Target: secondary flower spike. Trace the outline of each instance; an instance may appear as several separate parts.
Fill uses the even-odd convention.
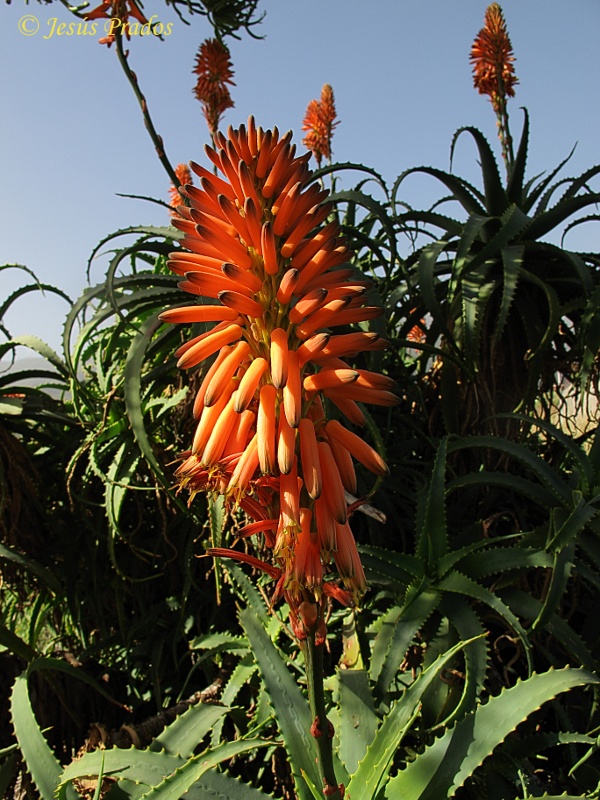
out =
[[[304,146],[314,154],[319,167],[323,158],[331,161],[331,143],[334,129],[338,124],[333,89],[329,84],[323,84],[320,100],[310,100],[305,113],[302,129],[308,132],[303,140]]]
[[[198,76],[194,92],[197,99],[201,102],[203,111],[213,140],[218,128],[223,113],[228,109],[235,106],[230,94],[229,86],[234,86],[233,77],[233,70],[229,50],[226,45],[217,39],[207,39],[201,45],[197,53],[195,66],[193,72]]]
[[[368,281],[356,279],[348,263],[352,254],[342,238],[338,222],[328,220],[327,192],[314,183],[307,164],[309,153],[297,158],[291,135],[257,128],[252,117],[247,125],[215,136],[215,146],[206,152],[220,175],[192,162],[201,187],[181,187],[190,207],[182,206],[172,223],[184,233],[180,248],[170,256],[170,268],[183,278],[179,286],[200,300],[161,313],[164,322],[203,323],[205,329],[177,350],[178,365],[190,369],[211,358],[195,400],[196,434],[177,471],[179,483],[194,495],[200,491],[223,494],[229,507],[240,507],[252,521],[239,532],[240,537],[259,535],[270,558],[268,562],[237,550],[219,549],[208,552],[244,561],[266,571],[277,582],[273,599],[284,596],[291,607],[291,619],[299,638],[323,630],[323,597],[330,596],[347,605],[357,602],[367,585],[350,526],[345,491],[356,491],[354,459],[379,476],[388,470],[379,453],[330,414],[361,424],[364,418],[357,402],[390,405],[397,402],[391,378],[353,367],[345,360],[360,352],[384,349],[389,343],[375,333],[347,328],[382,313],[367,297]]]
[[[515,60],[502,9],[498,3],[494,2],[486,8],[484,26],[477,36],[472,46],[470,58],[473,69],[474,86],[481,93],[489,96],[496,114],[500,111],[505,98],[514,96],[514,85],[518,82],[513,65]]]

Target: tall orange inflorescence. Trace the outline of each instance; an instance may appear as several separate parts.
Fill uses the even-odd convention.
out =
[[[333,91],[329,84],[325,84],[322,88],[320,100],[311,100],[306,110],[302,128],[307,133],[303,140],[304,146],[312,152],[319,166],[321,166],[322,159],[331,160],[331,143],[334,129],[338,124]]]
[[[486,9],[484,26],[477,36],[471,48],[470,60],[473,70],[474,85],[480,94],[488,95],[490,99],[497,118],[498,135],[501,143],[503,159],[509,173],[513,162],[513,152],[507,108],[507,98],[515,96],[514,87],[518,82],[514,69],[514,56],[501,7],[496,1]]]
[[[229,86],[234,86],[232,64],[229,50],[226,45],[217,39],[207,39],[202,43],[197,54],[195,66],[193,72],[198,76],[194,92],[196,98],[200,101],[213,141],[218,129],[222,115],[228,109],[234,107],[234,103],[231,97]]]
[[[247,125],[216,136],[215,147],[206,150],[220,176],[192,162],[201,187],[182,187],[190,207],[181,207],[173,224],[183,232],[182,248],[171,255],[170,268],[183,278],[180,287],[203,301],[161,313],[161,320],[171,323],[215,323],[212,327],[184,344],[176,353],[180,368],[193,368],[213,356],[195,399],[194,414],[198,421],[191,449],[183,455],[176,477],[193,495],[199,491],[223,494],[229,507],[242,509],[251,521],[239,531],[239,537],[261,536],[265,561],[238,550],[211,549],[212,555],[232,557],[261,568],[276,581],[274,599],[284,596],[290,606],[292,623],[298,636],[324,635],[323,597],[334,597],[347,606],[355,604],[366,588],[365,577],[350,526],[346,492],[356,493],[355,459],[378,476],[388,472],[382,457],[361,438],[327,413],[330,403],[339,417],[361,426],[365,421],[359,402],[393,406],[397,401],[390,377],[351,367],[346,359],[361,352],[379,350],[389,344],[379,334],[349,327],[381,315],[381,309],[367,301],[368,280],[356,279],[348,263],[352,255],[341,236],[338,222],[327,221],[331,208],[326,199],[328,192],[312,181],[307,154],[297,158],[290,134],[280,136],[277,129],[262,131],[250,117]]]

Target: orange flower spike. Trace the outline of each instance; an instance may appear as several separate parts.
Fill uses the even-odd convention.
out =
[[[316,392],[321,390],[341,387],[355,382],[359,376],[357,371],[352,369],[340,369],[323,369],[318,373],[305,376],[303,383],[304,389],[308,392]]]
[[[288,258],[293,257],[295,252],[307,234],[314,228],[323,222],[330,213],[331,206],[327,205],[323,205],[313,208],[302,218],[298,222],[288,235],[285,242],[281,248],[281,253],[284,258]],[[292,266],[295,266],[292,261]]]
[[[244,161],[239,161],[238,172],[243,195],[240,199],[240,204],[243,205],[247,199],[252,201],[252,202],[256,208],[260,208],[261,204],[255,185],[255,181],[251,174],[249,167]]]
[[[299,276],[299,271],[295,269],[289,269],[283,276],[280,282],[276,297],[277,301],[282,305],[288,305],[291,299]]]
[[[204,407],[204,397],[214,375],[220,366],[231,351],[230,346],[224,346],[219,352],[214,362],[206,373],[194,400],[193,413],[193,417],[198,419]]]
[[[284,412],[288,422],[292,428],[297,428],[299,424],[301,416],[302,398],[302,381],[297,352],[291,349],[288,353],[288,377],[285,385],[283,388],[283,398]]]
[[[196,429],[192,445],[192,454],[197,455],[203,452],[215,425],[221,413],[229,401],[234,385],[233,380],[230,385],[213,406],[203,408]]]
[[[244,161],[248,165],[252,163],[253,158],[248,141],[245,124],[241,124],[237,131],[230,125],[227,131],[227,137],[232,143],[240,160]]]
[[[187,184],[192,184],[192,177],[189,167],[183,163],[179,163],[175,169],[175,175],[179,181],[180,187],[176,187],[172,184],[169,190],[171,210],[170,213],[173,217],[178,214],[177,208],[183,204],[183,197],[180,189]]]
[[[290,426],[284,413],[279,413],[279,425],[277,441],[277,461],[279,469],[282,474],[289,474],[293,466],[296,438],[296,430]]]
[[[257,420],[257,440],[259,463],[263,475],[270,475],[274,473],[276,458],[275,436],[277,413],[277,389],[271,384],[266,384],[261,387],[259,395],[259,404]]]
[[[332,336],[327,333],[319,333],[311,336],[300,345],[297,350],[297,354],[299,362],[299,366],[302,367],[309,361],[314,361],[321,357],[324,349]]]
[[[262,282],[258,276],[247,270],[245,270],[234,264],[225,262],[221,266],[221,270],[226,277],[239,285],[243,286],[251,293],[257,293],[262,287]]]
[[[503,95],[514,97],[514,85],[519,82],[515,74],[513,65],[515,60],[511,43],[507,30],[502,10],[498,3],[494,2],[486,9],[484,26],[474,41],[471,51],[470,59],[473,69],[473,79],[475,88],[482,94],[487,94],[490,98],[495,110],[499,111],[499,103]]]
[[[310,315],[300,324],[296,326],[295,332],[297,337],[304,340],[311,336],[318,328],[329,327],[331,323],[335,320],[335,325],[346,324],[338,321],[349,301],[347,298],[341,298],[328,302]]]
[[[253,360],[242,377],[235,395],[235,408],[236,412],[240,413],[245,410],[252,400],[256,390],[263,375],[268,369],[268,362],[263,357],[258,357]]]
[[[300,492],[300,488],[298,478],[297,461],[297,457],[294,456],[291,470],[287,473],[283,473],[280,477],[280,488],[279,492],[280,506],[280,527],[283,532],[289,529],[297,530],[299,526]]]
[[[298,180],[288,192],[285,188],[271,206],[271,210],[275,217],[273,224],[273,231],[275,235],[281,237],[284,233],[291,214],[298,203],[302,190],[302,183]]]
[[[260,143],[260,148],[255,168],[256,177],[260,180],[264,179],[267,173],[268,167],[269,156],[271,149],[273,136],[271,130],[265,132]]]
[[[250,345],[245,341],[241,341],[229,348],[225,358],[219,362],[218,367],[212,375],[204,391],[204,406],[211,406],[221,395],[244,360],[250,352]]]
[[[334,459],[338,467],[343,485],[346,491],[354,495],[357,490],[357,479],[353,461],[350,452],[334,437],[328,436],[328,442],[331,448]]]
[[[324,303],[328,296],[327,290],[323,288],[317,288],[301,297],[296,304],[290,311],[288,317],[293,324],[299,324],[304,318],[312,313]]]
[[[167,310],[159,314],[159,318],[162,322],[171,323],[202,323],[237,319],[238,313],[232,309],[224,308],[223,306],[209,305],[204,306],[198,305],[181,307]]]
[[[203,465],[208,467],[212,466],[222,457],[227,442],[235,425],[239,418],[233,407],[233,401],[231,396],[216,420],[207,442],[202,453],[201,461]]]
[[[336,522],[342,524],[346,522],[347,518],[347,506],[345,498],[345,493],[338,468],[336,464],[330,447],[328,443],[323,441],[318,441],[319,459],[321,467],[323,487],[322,494],[331,513]]]
[[[322,494],[314,501],[315,520],[321,554],[324,563],[329,563],[333,552],[337,548],[336,535],[336,524],[334,519],[329,510],[326,500]]]
[[[197,224],[196,231],[199,237],[213,247],[217,253],[221,253],[222,261],[230,261],[244,268],[249,268],[252,264],[251,258],[247,251],[238,239],[225,236],[220,228]]]
[[[218,299],[226,306],[240,314],[253,318],[258,318],[263,316],[264,312],[263,306],[258,302],[239,292],[227,290],[219,292]]]
[[[237,415],[237,424],[234,425],[224,450],[224,454],[231,454],[242,453],[245,449],[249,440],[249,435],[256,418],[256,414],[252,411],[248,409]]]
[[[232,343],[240,338],[243,332],[241,327],[235,323],[226,328],[217,332],[212,333],[204,339],[198,342],[181,355],[177,363],[178,368],[187,369],[195,366],[206,358],[219,350],[222,346]]]
[[[281,185],[287,178],[290,165],[295,148],[287,143],[282,146],[274,163],[262,188],[262,194],[266,199],[270,199]]]
[[[264,264],[265,272],[270,275],[274,275],[278,273],[279,269],[279,262],[276,244],[271,223],[267,221],[263,224],[261,232],[261,248]]]
[[[351,423],[359,427],[364,427],[366,423],[366,419],[362,411],[355,401],[346,396],[348,390],[340,392],[337,390],[325,390],[323,393],[341,412]]]
[[[271,332],[270,341],[271,377],[274,385],[278,389],[284,387],[287,381],[288,367],[288,334],[283,328],[276,328]]]
[[[380,336],[380,334],[371,332],[359,332],[361,333],[342,334],[332,335],[324,346],[319,356],[319,360],[335,357],[342,355],[352,355],[366,351],[376,351],[385,349],[389,346],[389,342]]]
[[[300,460],[305,487],[309,495],[312,499],[316,499],[321,495],[322,487],[322,478],[318,446],[313,422],[307,418],[302,418],[298,428],[299,433],[300,453]]]
[[[231,224],[239,236],[248,245],[252,244],[252,240],[245,217],[241,216],[236,206],[224,195],[218,195],[219,204],[223,214]]]
[[[389,470],[383,458],[369,445],[360,437],[345,428],[336,420],[331,420],[325,424],[325,431],[330,440],[333,439],[340,443],[358,461],[375,474],[384,476],[389,474]]]
[[[334,560],[346,587],[352,590],[356,598],[366,591],[367,585],[365,575],[352,532],[348,523],[336,524],[336,534],[337,548],[333,554]]]
[[[219,323],[212,328],[184,343],[178,347],[174,354],[178,358],[186,353],[197,344],[208,338],[213,336],[216,333],[224,330],[232,324],[230,320],[226,320]],[[236,324],[242,321],[240,317],[235,320]]]
[[[228,491],[236,493],[239,499],[245,491],[259,464],[258,447],[258,438],[256,433],[243,452],[231,476],[228,486]]]
[[[201,297],[208,297],[217,298],[223,290],[237,291],[241,288],[238,284],[225,278],[222,272],[210,272],[207,270],[203,272],[187,273],[188,280],[178,283],[178,287],[183,290]],[[251,294],[248,290],[248,296]]]
[[[262,219],[259,209],[252,199],[249,197],[245,200],[243,209],[244,217],[250,237],[249,245],[253,246],[255,250],[260,251],[261,243]]]
[[[311,531],[312,513],[308,508],[300,508],[300,532],[297,539],[294,556],[294,561],[292,571],[292,581],[296,583],[299,588],[307,588],[319,592],[322,583],[323,571],[318,543],[317,535]]]

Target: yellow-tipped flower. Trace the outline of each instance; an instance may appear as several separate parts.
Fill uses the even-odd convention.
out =
[[[316,604],[320,610],[314,625],[322,629],[322,596],[331,596],[347,604],[356,603],[367,586],[349,525],[345,490],[356,489],[353,458],[379,476],[387,469],[378,453],[338,421],[327,419],[326,398],[354,423],[365,421],[356,401],[386,405],[397,403],[390,378],[351,367],[343,358],[388,346],[377,333],[336,331],[337,327],[365,321],[382,312],[366,299],[367,282],[355,280],[347,264],[352,255],[341,236],[337,222],[326,222],[331,206],[322,204],[327,194],[312,184],[306,156],[296,157],[290,134],[257,129],[251,117],[247,125],[215,136],[215,148],[206,149],[220,176],[192,162],[201,186],[181,189],[190,203],[172,221],[183,233],[182,248],[171,255],[170,268],[183,277],[182,290],[216,300],[167,310],[160,317],[165,322],[217,323],[178,349],[179,367],[193,367],[214,354],[215,360],[202,381],[193,410],[199,422],[192,447],[183,457],[177,475],[181,485],[191,490],[223,493],[229,506],[240,507],[255,521],[243,533],[261,535],[273,554],[268,573],[277,579],[276,596],[284,595],[292,608],[294,629],[300,636],[309,616],[299,613],[303,603]],[[263,562],[234,550],[220,550],[214,555],[227,555],[265,568]],[[342,586],[330,574],[337,570]]]
[[[497,114],[505,98],[514,96],[514,87],[518,80],[515,74],[513,65],[515,60],[502,9],[498,3],[494,2],[486,8],[485,19],[485,24],[477,36],[472,46],[470,58],[473,69],[474,86],[478,89],[479,93],[488,95]]]

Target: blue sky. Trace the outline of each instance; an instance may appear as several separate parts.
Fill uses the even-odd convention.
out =
[[[223,122],[236,126],[252,114],[263,127],[293,128],[299,147],[304,109],[326,81],[333,85],[340,122],[334,141],[334,160],[364,163],[377,169],[389,183],[409,166],[430,165],[447,169],[452,135],[462,125],[477,125],[495,145],[495,119],[489,102],[474,91],[468,57],[471,43],[482,25],[487,0],[371,0],[260,0],[266,19],[254,30],[265,38],[229,40],[235,71],[234,106]],[[99,239],[114,230],[137,224],[167,224],[167,215],[157,206],[116,196],[118,192],[167,198],[169,182],[143,126],[140,110],[111,49],[99,45],[95,36],[47,37],[55,16],[60,24],[74,19],[62,5],[14,0],[0,9],[0,90],[3,112],[0,130],[0,263],[25,263],[45,282],[58,286],[75,298],[85,286],[87,257]],[[519,84],[510,106],[513,136],[519,137],[523,105],[531,113],[530,177],[553,167],[578,143],[565,175],[577,174],[600,161],[598,130],[600,126],[600,3],[596,0],[504,0],[502,4],[515,53]],[[143,10],[173,24],[172,34],[161,41],[149,36],[130,42],[130,58],[171,161],[206,160],[202,149],[209,136],[198,104],[192,96],[194,55],[203,39],[212,34],[206,20],[196,16],[187,27],[159,0],[146,0]],[[57,347],[67,306],[62,300],[30,296],[7,317],[12,334],[33,333]],[[439,193],[429,178],[415,176],[405,183],[404,198],[413,205],[425,205]],[[477,178],[476,151],[466,137],[458,146],[454,169],[464,176]],[[600,224],[595,224],[569,246],[599,249]],[[41,27],[36,35],[24,36],[17,26],[24,14],[36,15]],[[17,273],[0,275],[0,296],[7,296],[24,278]],[[101,282],[107,260],[99,259],[92,271],[92,282]],[[344,186],[352,186],[356,176],[348,175]]]

